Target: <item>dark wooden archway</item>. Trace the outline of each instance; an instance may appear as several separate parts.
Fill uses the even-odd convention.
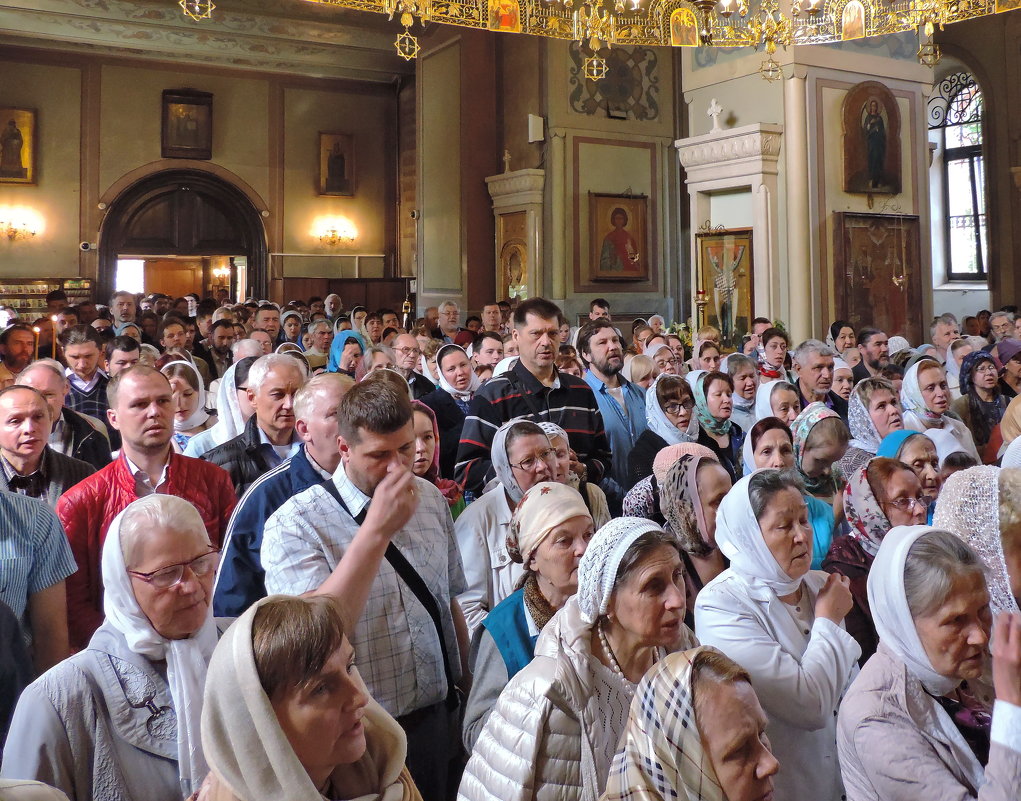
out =
[[[99,233],[98,251],[99,261],[97,299],[107,298],[114,291],[117,257],[121,254],[144,256],[202,256],[227,255],[247,257],[249,295],[266,298],[268,283],[268,247],[262,217],[247,195],[229,182],[207,172],[189,169],[170,169],[147,176],[124,190],[110,204]]]

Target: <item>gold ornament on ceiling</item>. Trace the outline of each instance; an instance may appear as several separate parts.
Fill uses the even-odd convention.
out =
[[[200,21],[210,19],[216,7],[210,0],[179,0],[179,4],[184,15],[195,21]]]
[[[409,32],[410,20],[426,23],[433,22],[576,41],[596,52],[603,46],[678,46],[751,47],[767,56],[760,71],[770,81],[782,77],[782,66],[772,57],[779,47],[840,42],[905,32],[916,32],[919,42],[918,59],[929,67],[939,61],[940,50],[932,41],[933,33],[954,22],[1010,10],[1017,0],[307,0],[313,2],[394,16],[399,15],[407,37],[414,41]],[[405,58],[414,58],[419,48],[398,37],[398,53]],[[199,5],[202,0],[181,0],[182,5]]]

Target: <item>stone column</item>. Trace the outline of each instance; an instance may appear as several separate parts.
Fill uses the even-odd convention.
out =
[[[812,285],[813,277],[810,242],[810,200],[808,166],[808,145],[806,68],[795,65],[792,77],[785,80],[784,119],[787,210],[786,216],[787,230],[787,295],[788,301],[787,322],[793,346],[807,338],[817,335],[817,326],[813,311],[813,299],[816,294]]]

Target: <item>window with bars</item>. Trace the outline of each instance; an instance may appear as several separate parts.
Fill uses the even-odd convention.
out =
[[[982,147],[983,100],[981,90],[971,73],[959,72],[946,77],[938,86],[928,105],[929,130],[937,130],[942,134],[945,249],[948,281],[986,281],[988,268],[988,244],[984,166]]]

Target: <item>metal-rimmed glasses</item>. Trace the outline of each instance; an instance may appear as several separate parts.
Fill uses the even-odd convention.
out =
[[[517,464],[511,463],[511,467],[518,468],[526,472],[534,470],[541,461],[551,466],[555,466],[556,462],[556,451],[552,448],[548,448],[539,453],[528,457]]]
[[[187,562],[169,565],[152,572],[145,573],[137,571],[127,570],[129,574],[146,582],[158,589],[168,589],[183,581],[185,567],[189,569],[197,577],[203,577],[215,571],[219,562],[220,550],[212,550]]]

